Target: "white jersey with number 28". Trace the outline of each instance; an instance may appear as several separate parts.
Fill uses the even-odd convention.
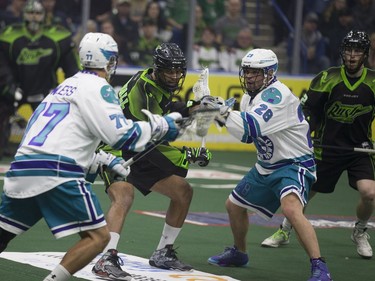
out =
[[[275,81],[259,93],[252,99],[248,94],[244,94],[240,106],[240,111],[232,111],[229,115],[226,122],[226,126],[230,134],[245,143],[254,143],[256,147],[258,160],[255,166],[261,175],[270,174],[277,169],[286,165],[297,164],[306,168],[315,175],[315,164],[313,154],[312,144],[310,136],[309,126],[303,115],[300,103],[297,97],[292,93],[288,87],[276,79]]]

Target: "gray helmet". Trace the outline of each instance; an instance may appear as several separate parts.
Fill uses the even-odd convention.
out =
[[[29,31],[34,33],[38,32],[41,28],[43,24],[45,17],[45,10],[43,6],[39,1],[35,0],[28,0],[25,5],[23,11],[23,18],[27,28]],[[35,17],[34,14],[38,14]]]

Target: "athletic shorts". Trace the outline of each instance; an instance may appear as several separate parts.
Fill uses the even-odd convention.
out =
[[[26,231],[36,224],[40,219],[44,218],[48,225],[53,235],[57,238],[59,238],[89,230],[97,229],[106,225],[106,221],[98,200],[89,183],[76,180],[78,181],[70,181],[56,187],[48,191],[33,197],[21,199],[10,198],[3,193],[0,208],[0,227],[10,232],[18,235]]]
[[[375,166],[374,164],[374,160],[372,156],[364,153],[357,153],[356,155],[348,157],[339,157],[337,158],[331,157],[327,160],[328,159],[320,160],[316,159],[317,167],[317,180],[312,187],[312,191],[323,193],[332,193],[335,189],[336,184],[344,171],[347,171],[348,178],[349,184],[353,189],[357,189],[357,181],[364,179],[375,180],[374,170]]]
[[[277,170],[271,174],[267,175],[261,175],[255,167],[248,172],[238,184],[234,190],[230,194],[229,199],[235,204],[253,211],[257,213],[262,217],[268,220],[271,218],[281,205],[280,200],[285,196],[293,192],[299,199],[303,207],[307,202],[308,194],[312,185],[316,178],[305,168],[294,165],[288,165]]]
[[[185,152],[175,147],[168,145],[159,145],[158,147],[148,153],[133,164],[131,166],[131,171],[127,178],[127,181],[136,187],[141,193],[145,195],[149,194],[152,186],[159,181],[172,175],[176,175],[185,178],[187,174],[189,164],[186,158]],[[136,153],[127,151],[123,151],[123,158],[127,160],[134,156]]]

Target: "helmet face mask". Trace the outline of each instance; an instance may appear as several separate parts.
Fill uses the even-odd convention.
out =
[[[25,5],[23,11],[23,17],[26,27],[29,31],[33,33],[37,33],[42,28],[45,16],[45,12],[44,8],[40,2],[36,0],[29,0]]]
[[[118,57],[118,48],[117,44],[111,36],[107,34],[101,33],[87,33],[82,39],[79,48],[79,55],[82,66],[86,69],[104,69],[107,75],[106,76],[107,81],[109,81],[111,76],[115,73],[117,67]]]
[[[243,57],[239,71],[240,84],[244,92],[248,94],[253,97],[257,95],[261,91],[269,85],[275,77],[278,67],[278,60],[276,55],[273,51],[265,49],[254,49],[250,51]]]
[[[177,44],[173,43],[163,43],[157,47],[154,52],[154,70],[157,83],[164,89],[175,94],[177,94],[181,89],[183,85],[186,75],[187,68],[186,65],[186,59],[183,53]]]
[[[364,67],[364,63],[367,58],[369,53],[370,43],[369,36],[365,32],[352,30],[345,36],[341,44],[340,51],[340,55],[342,59],[345,69],[349,74],[355,74]]]

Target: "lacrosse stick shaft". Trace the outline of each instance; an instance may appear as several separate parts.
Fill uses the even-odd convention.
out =
[[[347,151],[357,152],[366,153],[375,154],[375,149],[364,148],[350,147],[346,147],[334,146],[328,145],[314,144],[314,147],[317,148],[333,149]]]

